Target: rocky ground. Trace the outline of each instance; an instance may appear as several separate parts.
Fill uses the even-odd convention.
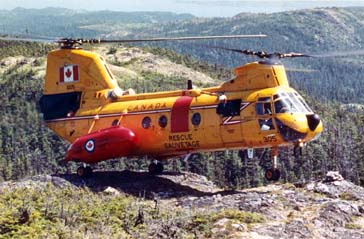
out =
[[[247,220],[240,221],[229,216],[218,218],[209,229],[211,233],[208,237],[215,238],[320,238],[364,238],[364,188],[355,185],[345,180],[338,173],[330,172],[323,181],[312,182],[305,184],[284,184],[278,183],[256,188],[236,191],[226,191],[218,188],[204,177],[196,174],[188,173],[168,173],[158,176],[150,176],[147,172],[115,171],[113,172],[95,172],[92,178],[82,179],[73,174],[69,174],[46,176],[37,176],[18,182],[5,182],[0,185],[0,191],[7,188],[30,187],[42,187],[49,182],[60,188],[87,188],[96,193],[105,193],[119,196],[124,194],[138,198],[142,197],[157,204],[163,209],[178,209],[186,212],[190,211],[204,215],[211,215],[231,209],[246,212],[255,213],[262,216],[262,220],[252,219],[251,223]]]

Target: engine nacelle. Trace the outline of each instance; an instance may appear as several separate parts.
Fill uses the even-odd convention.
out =
[[[127,156],[131,154],[135,148],[137,144],[137,138],[133,131],[127,128],[117,126],[112,127],[108,128],[82,136],[75,140],[73,144],[71,144],[66,154],[65,161],[72,161],[90,163],[95,163],[109,159],[120,157]]]

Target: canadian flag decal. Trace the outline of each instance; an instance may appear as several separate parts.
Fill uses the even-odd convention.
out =
[[[59,82],[62,83],[67,83],[72,82],[79,81],[79,66],[77,65],[65,65],[64,67],[60,67],[59,78]]]

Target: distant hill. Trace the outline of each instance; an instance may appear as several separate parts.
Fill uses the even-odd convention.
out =
[[[152,24],[159,24],[172,21],[188,20],[194,18],[191,14],[178,14],[167,12],[126,12],[100,11],[72,10],[64,8],[55,8],[33,9],[16,8],[12,10],[0,10],[0,33],[13,34],[17,34],[38,35],[56,37],[95,37],[104,33],[109,33],[116,30],[121,34],[128,34],[128,29],[133,26],[133,29]]]
[[[268,35],[269,37],[265,39],[228,41],[236,47],[249,48],[251,47],[265,49],[271,51],[301,51],[320,52],[325,51],[351,48],[353,49],[362,48],[364,43],[364,7],[359,7],[355,8],[323,8],[299,10],[268,14],[262,14],[242,13],[230,18],[195,18],[181,24],[177,22],[171,22],[152,28],[145,29],[144,31],[138,31],[138,35],[142,36],[146,35],[161,36],[178,36],[182,34],[186,36],[199,34],[206,35],[235,34],[252,34],[263,33]]]
[[[170,43],[158,44],[158,46],[169,47],[182,54],[189,54],[203,60],[232,67],[240,65],[258,59],[231,52],[208,48],[209,45],[240,49],[250,49],[258,51],[262,50],[270,52],[301,52],[309,54],[333,53],[350,51],[352,55],[360,51],[362,56],[350,56],[333,58],[301,59],[284,59],[283,61],[288,68],[302,70],[298,72],[290,72],[289,76],[294,86],[305,93],[310,93],[313,97],[322,101],[337,101],[347,103],[364,103],[364,56],[364,7],[355,8],[328,8],[292,11],[269,14],[253,14],[243,13],[231,18],[214,18],[206,19],[196,18],[182,23],[174,22],[165,23],[159,26],[139,30],[133,37],[156,36],[226,35],[231,34],[252,34],[263,33],[269,36],[264,39],[249,39],[197,42]],[[113,37],[118,37],[116,32]]]

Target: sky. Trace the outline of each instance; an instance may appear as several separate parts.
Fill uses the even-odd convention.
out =
[[[267,13],[284,11],[317,7],[327,7],[336,6],[340,7],[351,6],[364,6],[364,0],[341,1],[335,0],[293,0],[289,1],[275,0],[191,0],[101,0],[15,0],[0,0],[0,9],[10,10],[17,7],[30,8],[61,7],[73,9],[81,9],[93,11],[100,10],[129,11],[168,11],[178,13],[190,13],[199,17],[230,17],[242,12],[260,12]]]

